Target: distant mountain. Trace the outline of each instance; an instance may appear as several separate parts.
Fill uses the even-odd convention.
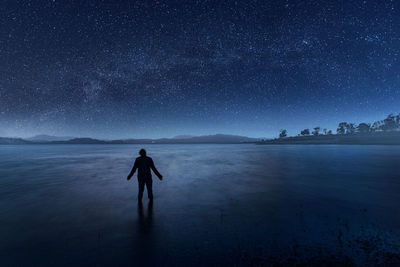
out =
[[[10,144],[40,144],[44,143],[57,144],[223,144],[252,143],[259,141],[260,139],[234,135],[220,134],[216,134],[214,135],[197,136],[185,135],[181,135],[171,138],[149,139],[133,139],[107,140],[102,140],[90,138],[82,138],[60,137],[45,135],[39,135],[27,139],[15,138],[0,138],[0,145],[5,143]]]
[[[111,143],[108,141],[101,140],[89,138],[74,138],[69,140],[63,141],[53,141],[49,143],[58,144],[104,144]]]
[[[175,142],[184,143],[236,143],[255,142],[260,140],[256,138],[251,138],[244,136],[231,135],[223,134],[216,134],[214,135],[196,136],[190,137],[192,138],[178,139],[174,139]]]
[[[196,136],[190,135],[178,135],[176,136],[171,138],[174,139],[188,139]]]
[[[20,138],[12,138],[4,137],[0,137],[0,144],[28,144],[32,142],[30,142]]]
[[[61,141],[65,141],[75,138],[73,137],[69,137],[65,136],[59,137],[61,136],[54,136],[42,134],[43,135],[36,135],[32,137],[24,139],[26,140],[36,142],[46,142]]]
[[[147,144],[154,143],[154,140],[152,139],[121,139],[119,140],[115,140],[107,141],[108,143],[113,144]]]
[[[136,139],[124,140],[124,143],[143,143],[164,144],[201,144],[201,143],[205,144],[209,143],[218,144],[231,144],[249,142],[254,142],[259,141],[259,139],[242,136],[231,135],[219,134],[214,135],[198,136],[190,136],[186,135],[182,136],[177,136],[172,138],[150,139]]]
[[[70,140],[64,141],[55,141],[50,143],[63,144],[202,144],[210,143],[219,144],[230,144],[250,142],[255,142],[261,140],[256,138],[251,138],[242,136],[219,134],[214,135],[200,136],[190,136],[186,135],[182,136],[178,136],[171,138],[149,139],[127,139],[111,140],[107,141],[103,140],[88,138],[75,138]]]

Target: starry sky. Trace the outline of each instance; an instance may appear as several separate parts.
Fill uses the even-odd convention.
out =
[[[4,0],[0,8],[0,136],[30,137],[36,134],[104,138],[154,138],[188,134],[199,135],[221,133],[243,135],[254,137],[275,137],[281,128],[288,129],[288,135],[297,135],[301,129],[318,126],[335,130],[339,122],[371,122],[400,111],[400,1],[376,0],[312,1],[253,1],[110,1],[32,1]]]

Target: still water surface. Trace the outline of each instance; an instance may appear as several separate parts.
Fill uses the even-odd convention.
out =
[[[2,266],[17,265],[107,265],[157,265],[260,264],[269,262],[288,263],[293,259],[306,263],[312,258],[345,260],[357,264],[395,261],[400,259],[400,146],[364,146],[260,145],[244,144],[240,145],[36,145],[0,146],[0,262]],[[148,206],[146,197],[142,209],[137,204],[137,182],[135,178],[128,182],[126,178],[140,147],[146,148],[164,178],[161,182],[153,175],[154,207]]]

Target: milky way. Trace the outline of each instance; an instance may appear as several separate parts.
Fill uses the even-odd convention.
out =
[[[225,133],[262,137],[275,137],[281,128],[288,129],[289,135],[296,135],[301,129],[317,126],[334,130],[339,121],[368,122],[379,119],[390,113],[398,113],[400,100],[400,3],[395,1],[140,1],[63,1],[12,1],[3,2],[0,13],[0,136],[29,136],[42,133],[57,135],[84,136],[103,138],[150,137],[169,137],[180,134],[202,134]]]

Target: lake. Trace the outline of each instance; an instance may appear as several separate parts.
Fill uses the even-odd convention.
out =
[[[400,146],[292,145],[185,145],[0,145],[0,237],[0,266],[39,265],[120,265],[124,266],[165,265],[263,265],[268,263],[321,265],[325,263],[367,265],[382,263],[397,265],[400,260]],[[154,205],[148,206],[146,191],[142,208],[137,203],[137,176],[129,181],[125,180],[141,147],[144,147],[164,177],[162,182],[153,174]]]

